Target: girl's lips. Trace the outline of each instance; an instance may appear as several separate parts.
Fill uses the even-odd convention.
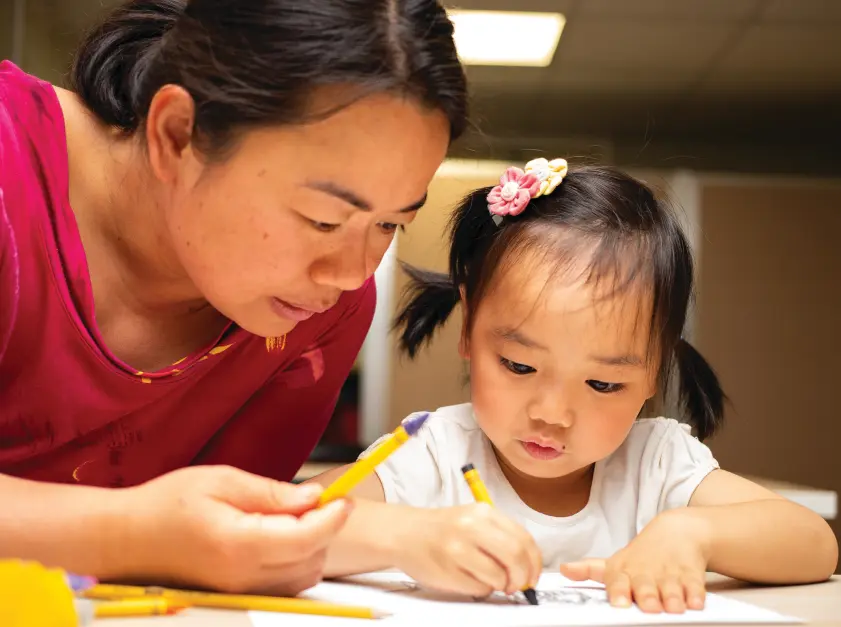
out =
[[[545,446],[533,441],[520,441],[524,449],[532,458],[544,461],[556,459],[563,455],[563,451],[550,446]]]

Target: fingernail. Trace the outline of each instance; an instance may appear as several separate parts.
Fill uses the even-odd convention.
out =
[[[617,607],[626,607],[630,606],[630,601],[627,597],[623,596],[614,597],[612,604]]]
[[[302,498],[307,499],[314,499],[319,497],[323,491],[323,487],[318,484],[306,484],[299,487],[299,494]]]

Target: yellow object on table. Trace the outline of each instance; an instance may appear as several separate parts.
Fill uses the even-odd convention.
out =
[[[74,596],[65,578],[65,573],[58,569],[47,568],[37,563],[14,560],[0,561],[0,626],[5,627],[78,627],[79,622],[74,603]]]
[[[175,604],[209,608],[303,614],[338,617],[369,619],[383,618],[385,615],[371,608],[356,606],[350,606],[305,599],[249,595],[239,595],[172,589],[156,587],[145,587],[99,584],[83,592],[83,596],[89,599],[135,599],[149,596],[163,598]]]
[[[94,617],[99,618],[172,615],[186,609],[187,605],[175,603],[163,597],[135,598],[101,602],[96,604],[94,608]]]

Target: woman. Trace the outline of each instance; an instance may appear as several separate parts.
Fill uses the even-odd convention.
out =
[[[7,63],[0,65],[0,499],[0,555],[28,558],[107,578],[142,579],[223,589],[295,593],[319,580],[326,546],[348,515],[346,502],[316,510],[317,488],[286,485],[317,442],[371,322],[375,299],[372,275],[398,228],[411,222],[450,143],[465,127],[465,84],[445,12],[435,0],[133,0],[118,8],[92,31],[77,53],[70,91],[54,88]]]

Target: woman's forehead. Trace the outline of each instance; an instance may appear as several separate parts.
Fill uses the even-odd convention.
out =
[[[324,119],[304,125],[268,127],[250,132],[241,145],[238,158],[267,171],[266,178],[284,186],[290,185],[329,188],[346,192],[345,196],[357,198],[375,212],[391,212],[406,208],[424,197],[428,185],[446,154],[449,135],[448,123],[443,113],[426,108],[412,100],[386,94],[376,94],[360,100]]]

